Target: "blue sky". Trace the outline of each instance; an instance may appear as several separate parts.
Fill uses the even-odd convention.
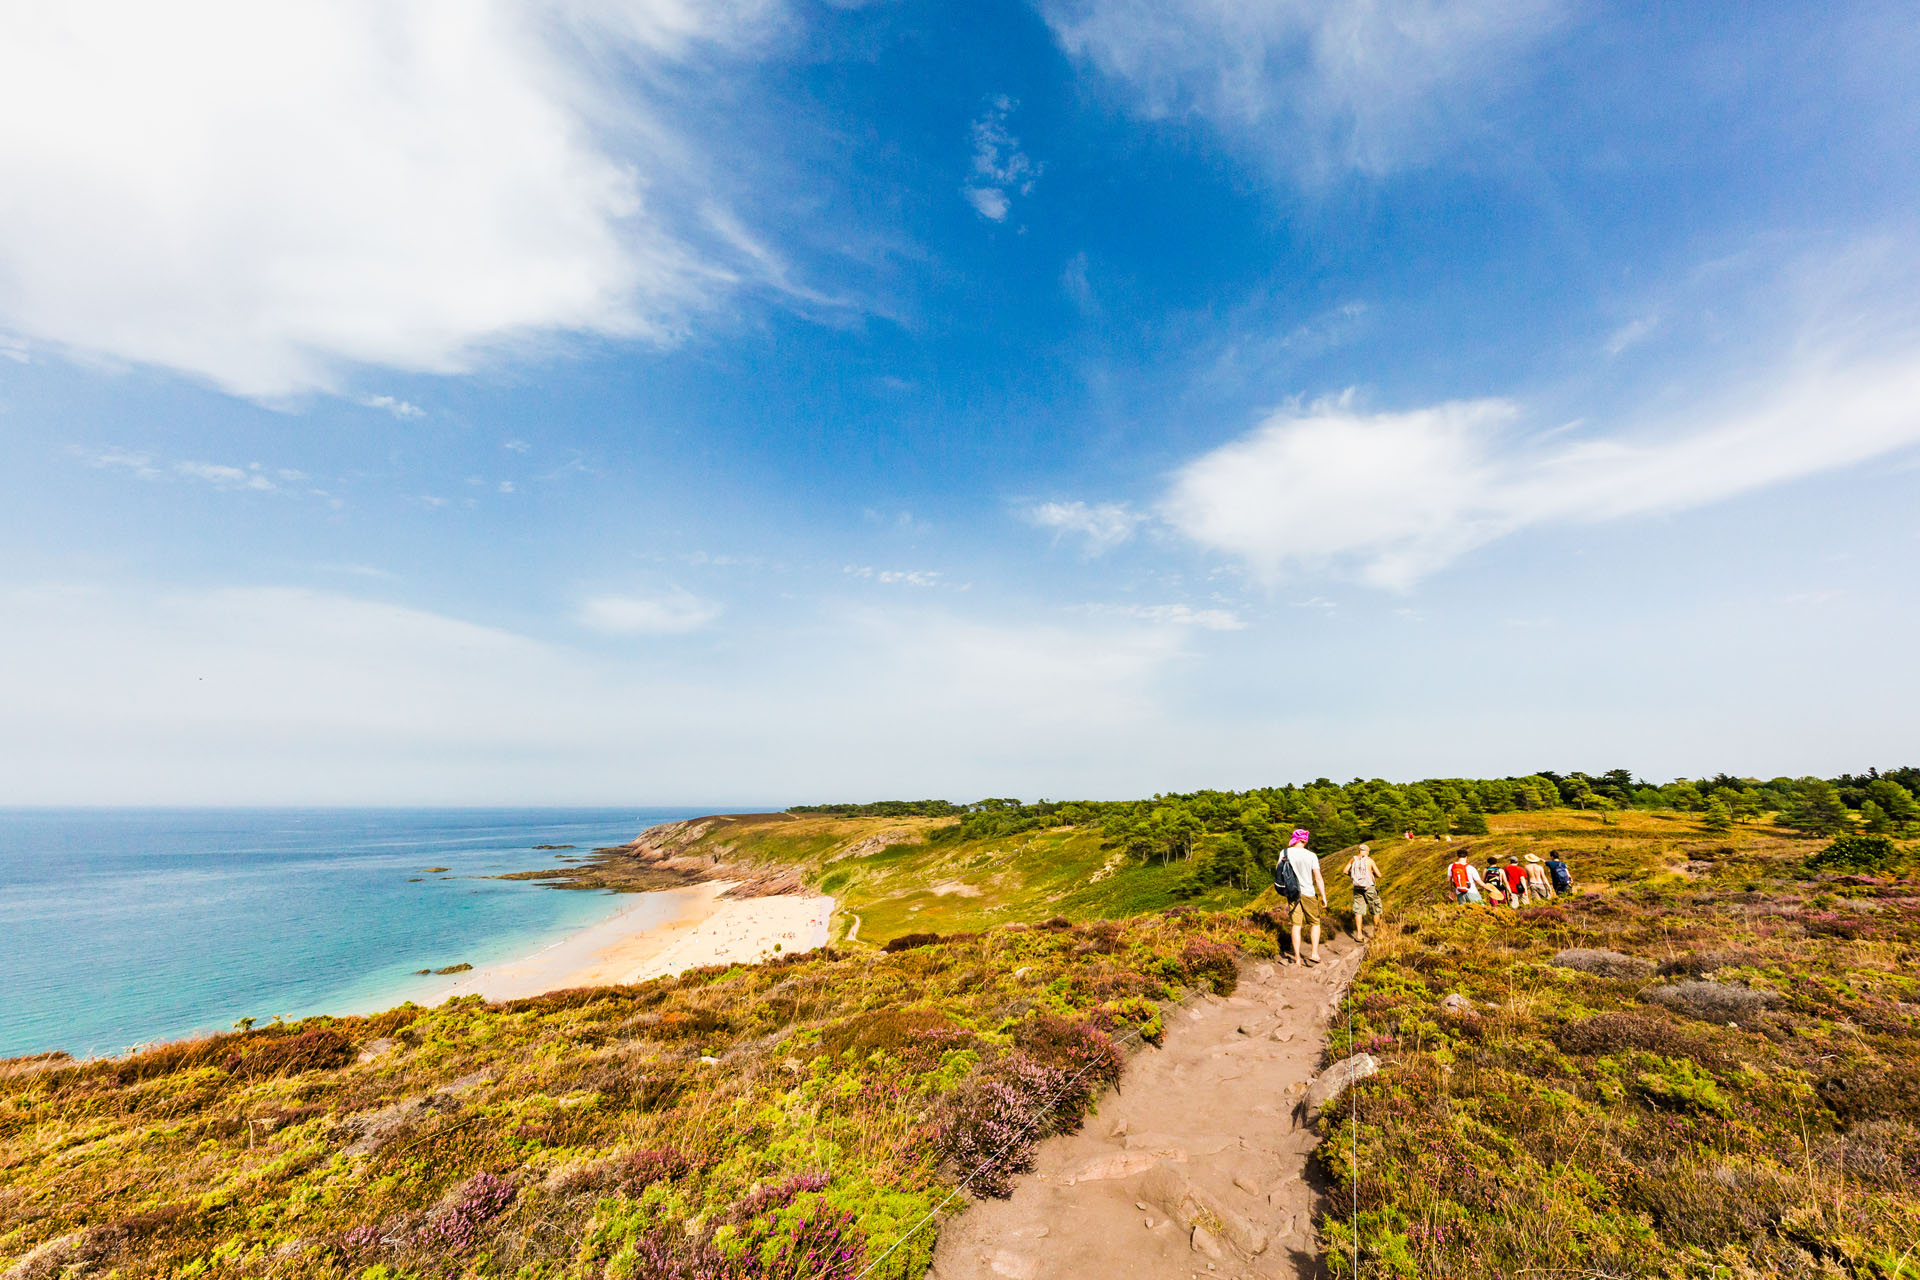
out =
[[[1909,91],[1920,29],[1893,5],[1759,6],[1712,12],[1515,0],[1347,5],[1071,0],[944,5],[898,0],[674,0],[143,6],[87,2],[11,6],[0,29],[0,675],[0,803],[748,803],[908,795],[1111,796],[1295,780],[1631,767],[1647,775],[1830,773],[1913,757],[1920,605],[1920,101]]]

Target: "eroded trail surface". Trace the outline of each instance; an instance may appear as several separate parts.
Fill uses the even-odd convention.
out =
[[[1303,968],[1263,963],[1243,967],[1237,993],[1169,1010],[1164,1047],[1134,1056],[1119,1088],[1106,1094],[1080,1133],[1043,1143],[1033,1173],[1019,1180],[1009,1200],[978,1202],[942,1229],[931,1280],[1171,1280],[1195,1277],[1303,1277],[1320,1275],[1314,1236],[1315,1193],[1304,1177],[1317,1138],[1303,1105],[1320,1060],[1327,1026],[1361,956],[1351,939],[1323,947],[1323,965]]]

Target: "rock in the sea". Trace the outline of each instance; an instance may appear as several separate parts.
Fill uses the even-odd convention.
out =
[[[1316,1115],[1332,1101],[1338,1097],[1354,1082],[1377,1073],[1379,1066],[1378,1061],[1370,1054],[1360,1053],[1335,1064],[1317,1077],[1307,1089],[1304,1104],[1308,1116]]]
[[[469,963],[462,962],[432,971],[439,975],[446,975],[470,971],[474,967]]]

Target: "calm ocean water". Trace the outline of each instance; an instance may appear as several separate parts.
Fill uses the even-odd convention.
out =
[[[628,841],[648,826],[706,812],[668,809],[252,810],[0,809],[0,1057],[55,1049],[87,1055],[228,1026],[238,1018],[370,1010],[398,1004],[426,982],[412,972],[465,961],[477,965],[531,951],[554,937],[611,916],[633,900],[618,895],[558,890],[479,877],[558,864],[554,852],[533,850],[536,844],[573,844],[579,851]]]

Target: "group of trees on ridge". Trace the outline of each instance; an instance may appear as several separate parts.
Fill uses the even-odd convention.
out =
[[[1920,835],[1920,768],[1907,767],[1833,779],[1779,777],[1768,781],[1728,775],[1654,785],[1621,768],[1598,774],[1545,772],[1497,779],[1431,779],[1405,784],[1357,779],[1342,785],[1329,780],[1236,792],[1207,790],[1128,801],[1036,801],[994,797],[965,805],[935,800],[796,806],[788,812],[881,817],[959,817],[958,824],[934,831],[936,842],[989,839],[1066,826],[1099,826],[1108,845],[1143,863],[1192,862],[1187,878],[1195,892],[1230,883],[1246,890],[1263,883],[1292,829],[1308,827],[1322,850],[1401,835],[1486,834],[1486,814],[1564,808],[1605,813],[1627,808],[1695,813],[1708,831],[1766,818],[1814,837],[1856,832],[1887,836]]]

